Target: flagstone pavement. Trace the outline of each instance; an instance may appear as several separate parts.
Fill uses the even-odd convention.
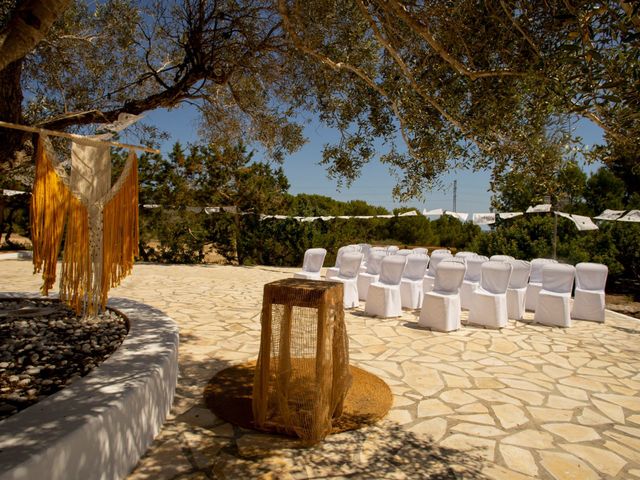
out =
[[[494,330],[465,326],[455,333],[438,333],[416,327],[418,312],[406,311],[400,319],[366,318],[362,308],[346,311],[351,363],[378,375],[388,383],[394,395],[394,404],[388,416],[376,425],[331,436],[313,448],[301,448],[295,440],[245,430],[218,419],[203,406],[202,392],[209,379],[222,368],[257,358],[263,284],[292,275],[293,269],[262,267],[194,266],[137,264],[133,273],[110,295],[129,298],[155,306],[174,318],[180,327],[180,377],[172,412],[163,429],[128,480],[187,479],[427,478],[558,479],[640,478],[640,322],[608,311],[605,324],[575,321],[570,329],[562,329],[511,321],[506,329]],[[0,261],[0,291],[36,291],[40,284],[28,261]]]

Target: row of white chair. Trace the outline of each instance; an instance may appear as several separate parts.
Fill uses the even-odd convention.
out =
[[[345,283],[344,304],[346,308],[358,307],[358,300],[369,300],[370,285],[376,284],[374,290],[376,298],[365,307],[365,311],[373,315],[384,316],[400,316],[403,308],[417,309],[422,306],[423,296],[432,291],[441,292],[435,288],[437,267],[443,261],[459,263],[462,268],[448,266],[441,276],[452,275],[455,279],[462,269],[463,278],[459,287],[459,301],[461,308],[472,310],[473,302],[482,302],[477,298],[484,298],[486,313],[481,313],[483,308],[474,308],[475,313],[470,313],[470,322],[499,327],[506,325],[506,318],[523,319],[525,307],[536,311],[536,321],[553,325],[570,326],[570,317],[604,321],[604,288],[607,272],[606,266],[598,264],[579,264],[576,273],[576,297],[573,312],[569,315],[569,302],[573,285],[573,266],[560,266],[555,274],[549,273],[546,288],[541,280],[543,266],[558,263],[548,259],[534,259],[531,263],[508,256],[491,256],[493,263],[509,263],[508,272],[490,274],[483,266],[489,259],[470,252],[459,252],[454,259],[448,251],[434,252],[429,263],[429,256],[408,250],[408,255],[393,255],[400,257],[393,262],[387,261],[387,271],[381,272],[383,260],[389,256],[387,250],[377,247],[369,248],[367,266],[362,267],[366,256],[351,245],[339,252],[336,271],[327,271],[327,278]],[[306,252],[303,270],[295,277],[320,279],[320,270],[327,250],[321,249],[311,249]],[[542,308],[537,308],[537,300],[543,287],[545,300]],[[488,296],[487,291],[493,295],[505,293],[505,303]],[[452,284],[452,279],[442,277],[440,287]],[[477,319],[478,314],[490,320]],[[506,281],[505,292],[501,292],[502,286]],[[480,288],[479,296],[473,294]],[[341,259],[348,253],[343,264]],[[428,263],[429,271],[424,275]],[[494,265],[493,270],[501,270]]]

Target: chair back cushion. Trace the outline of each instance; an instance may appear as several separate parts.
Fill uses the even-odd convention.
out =
[[[371,251],[368,258],[367,264],[367,268],[366,273],[374,275],[379,275],[381,267],[382,260],[386,257],[386,251]]]
[[[584,262],[576,264],[576,287],[583,290],[604,291],[608,273],[608,267],[605,265],[597,263],[592,263]]]
[[[493,255],[490,257],[490,261],[501,261],[506,262],[515,260],[516,259],[512,256],[506,255]]]
[[[379,281],[384,284],[391,285],[399,285],[401,281],[402,275],[406,264],[407,258],[406,256],[396,255],[388,255],[382,261]]]
[[[414,254],[419,254],[428,255],[428,250],[427,248],[417,247],[412,250]]]
[[[414,252],[410,249],[401,249],[394,253],[398,255],[402,255],[406,256],[411,254]]]
[[[464,262],[447,260],[443,260],[438,266],[435,278],[434,291],[452,294],[458,292],[465,276],[466,266]]]
[[[450,250],[448,249],[436,249],[432,252],[432,256],[434,254],[451,254]]]
[[[343,254],[349,251],[355,251],[354,246],[352,245],[348,245],[339,248],[336,257],[335,267],[339,269],[341,262],[341,258]]]
[[[488,257],[478,255],[463,257],[467,266],[464,279],[470,282],[480,282],[481,276],[481,268],[482,264],[489,261]]]
[[[575,275],[575,268],[571,265],[555,263],[548,263],[543,267],[542,274],[542,289],[558,293],[571,293]]]
[[[497,261],[489,261],[482,264],[481,269],[481,287],[487,291],[496,294],[505,294],[509,285],[509,281],[512,270],[511,264],[507,262]]]
[[[478,255],[474,252],[466,251],[460,251],[455,254],[456,259],[457,258],[465,258]]]
[[[392,255],[396,253],[399,249],[400,248],[394,245],[393,245],[386,247],[387,255]]]
[[[423,279],[429,262],[429,258],[425,255],[415,254],[410,254],[406,256],[407,260],[407,263],[404,270],[403,278],[410,280],[421,280]]]
[[[451,252],[440,250],[439,254],[437,249],[431,255],[428,267],[428,274],[433,277],[435,277],[438,265],[440,262],[447,258],[452,258]]]
[[[353,278],[357,277],[363,257],[363,253],[352,251],[347,251],[342,255],[341,259],[341,263],[339,271],[339,276],[349,278]]]
[[[542,283],[542,270],[545,265],[551,263],[557,263],[557,261],[552,259],[544,258],[536,258],[531,261],[531,270],[529,282],[532,283]]]
[[[324,261],[327,251],[323,248],[314,248],[306,250],[304,257],[303,266],[303,270],[307,272],[315,273],[320,271],[323,265]]]
[[[522,260],[514,260],[510,262],[512,266],[512,271],[509,284],[509,288],[516,289],[525,288],[528,283],[530,274],[531,266],[530,262]]]

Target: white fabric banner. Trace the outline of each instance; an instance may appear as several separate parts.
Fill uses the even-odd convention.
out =
[[[324,221],[326,221],[336,218],[333,216],[321,216],[320,219]]]
[[[617,219],[617,221],[632,222],[640,222],[640,210],[632,210],[622,217]]]
[[[11,196],[23,194],[30,194],[30,192],[22,191],[10,190],[4,189],[0,192],[5,196]]]
[[[594,219],[603,220],[616,220],[620,218],[624,213],[626,211],[622,210],[622,211],[606,209],[599,215],[595,217],[594,218]]]
[[[597,230],[598,228],[596,224],[592,221],[590,217],[583,216],[574,214],[570,214],[556,211],[555,214],[564,218],[571,220],[575,225],[579,231]]]
[[[396,215],[389,214],[387,215],[376,215],[375,218],[394,218],[395,216]]]
[[[498,214],[501,219],[510,219],[518,216],[523,215],[523,212],[502,212]]]
[[[449,211],[444,211],[444,215],[453,216],[451,217],[457,218],[463,222],[465,222],[466,221],[468,217],[468,213],[457,212]]]
[[[439,216],[443,215],[443,209],[435,209],[427,211],[425,208],[422,213],[426,216]]]
[[[204,210],[205,213],[209,215],[210,214],[214,213],[218,213],[222,210],[221,209],[220,207],[205,207]]]
[[[571,218],[574,222],[579,231],[597,230],[598,226],[592,221],[590,217],[573,214],[572,213]]]
[[[418,212],[414,210],[406,212],[405,212],[398,215],[400,217],[413,216],[417,216],[418,214]]]
[[[539,205],[531,206],[527,208],[526,213],[543,213],[550,212],[551,210],[551,204],[537,204]]]
[[[473,216],[473,223],[477,225],[486,225],[495,223],[496,219],[496,214],[494,213],[474,213]]]

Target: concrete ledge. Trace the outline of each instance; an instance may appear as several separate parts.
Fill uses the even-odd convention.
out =
[[[118,350],[88,375],[33,406],[0,422],[0,480],[58,479],[62,480],[119,479],[127,475],[135,466],[161,428],[171,407],[177,381],[178,367],[178,328],[173,320],[157,309],[128,299],[116,298],[110,300],[108,305],[127,316],[130,323],[129,333]],[[39,297],[22,293],[0,293],[0,297]]]
[[[22,250],[15,252],[3,252],[5,253],[0,252],[0,260],[17,260],[15,259],[24,260],[32,260],[32,251],[28,250]]]

